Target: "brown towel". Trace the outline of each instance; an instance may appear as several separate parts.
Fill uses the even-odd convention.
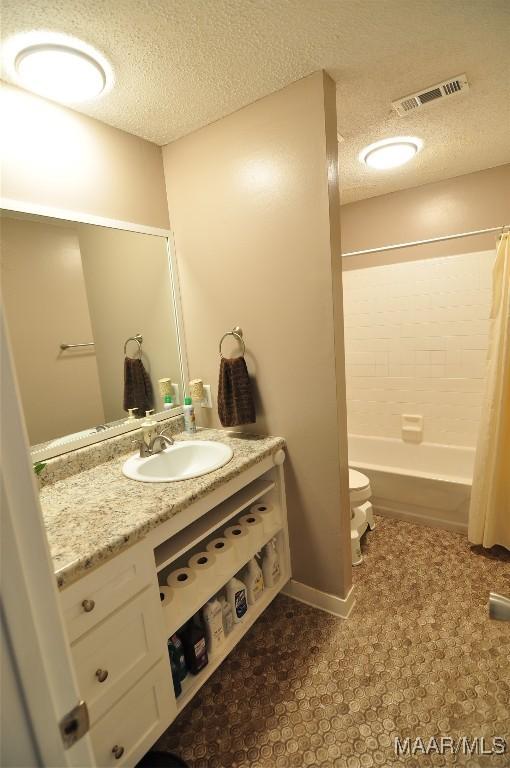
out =
[[[256,416],[249,375],[244,357],[234,358],[221,358],[218,391],[218,412],[222,427],[235,426],[256,422]]]
[[[123,406],[125,411],[131,408],[138,408],[137,413],[134,415],[139,418],[145,416],[145,412],[154,408],[154,401],[152,385],[149,377],[141,359],[125,357],[124,366],[124,401]]]

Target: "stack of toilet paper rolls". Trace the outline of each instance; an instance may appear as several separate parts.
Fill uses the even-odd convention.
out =
[[[219,571],[215,566],[216,557],[214,553],[209,551],[195,553],[189,560],[187,567],[178,568],[170,572],[167,577],[167,587],[160,587],[160,594],[166,595],[162,602],[165,607],[171,604],[177,613],[189,603],[190,596],[200,599],[200,593],[204,592],[204,602],[207,598],[209,585]],[[169,588],[169,593],[165,591]]]
[[[192,594],[196,584],[196,572],[188,567],[182,567],[174,570],[169,573],[166,580],[167,584],[159,587],[161,603],[164,609],[170,609],[164,612],[167,622],[168,631],[173,631],[175,620],[185,608],[190,595]]]
[[[225,538],[231,542],[238,554],[245,562],[250,556],[253,549],[253,542],[250,536],[250,530],[245,524],[236,524],[225,529],[224,534]]]
[[[218,537],[209,542],[206,547],[207,552],[215,555],[217,567],[219,572],[224,573],[231,573],[236,566],[236,551],[232,543],[232,541],[224,537]]]
[[[198,580],[202,583],[211,581],[211,577],[216,572],[215,567],[216,558],[214,553],[207,551],[202,551],[192,556],[188,562],[188,567],[195,573]]]
[[[257,513],[251,512],[242,516],[239,520],[239,524],[247,527],[248,528],[252,544],[257,546],[257,549],[261,548],[265,542],[264,539],[265,531],[262,517]]]
[[[269,535],[274,532],[279,523],[279,517],[277,508],[272,504],[261,501],[255,504],[250,507],[250,512],[252,515],[260,517],[263,523],[264,535]]]
[[[161,605],[165,608],[169,606],[173,599],[174,594],[174,590],[169,586],[159,585],[159,589]]]

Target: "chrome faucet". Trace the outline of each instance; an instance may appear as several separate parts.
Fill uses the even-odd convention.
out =
[[[134,440],[133,443],[139,445],[139,454],[141,458],[143,458],[154,455],[163,451],[167,447],[174,445],[174,439],[170,436],[163,434],[171,427],[164,428],[152,439],[148,445],[146,443],[143,439],[139,442]]]

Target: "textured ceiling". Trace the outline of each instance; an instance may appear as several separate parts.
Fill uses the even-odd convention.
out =
[[[345,140],[339,147],[343,203],[474,171],[510,161],[510,2],[506,0],[86,0],[2,0],[2,39],[20,32],[43,29],[62,32],[81,38],[104,53],[112,63],[116,77],[115,87],[101,99],[81,106],[79,110],[109,124],[163,145],[219,118],[318,69],[325,68],[337,82],[339,131]],[[356,158],[361,147],[378,139],[398,134],[420,136],[425,148],[410,165],[388,172],[368,171]],[[399,119],[390,109],[391,100],[466,71],[471,88],[468,93]]]

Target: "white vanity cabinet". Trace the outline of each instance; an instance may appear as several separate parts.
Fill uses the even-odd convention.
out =
[[[88,708],[90,723],[90,735],[97,766],[134,765],[176,715],[176,706],[162,628],[159,592],[155,578],[153,550],[142,540],[61,592],[64,616],[67,626],[79,691]]]
[[[290,567],[283,467],[284,453],[281,449],[272,456],[266,457],[213,490],[165,522],[152,529],[146,537],[96,568],[60,593],[80,692],[88,707],[91,727],[90,734],[97,766],[133,766],[148,750],[226,657],[290,578]],[[190,672],[183,682],[181,695],[175,697],[167,646],[168,637],[175,632],[235,575],[262,546],[272,539],[276,540],[280,563],[280,578],[273,588],[266,588],[257,602],[227,637],[221,649],[195,677]],[[192,555],[204,549],[208,541],[222,535],[225,528],[233,524],[257,502],[272,506],[274,511],[270,523],[236,554],[227,572],[213,566],[204,579],[199,577],[165,607],[161,603],[158,581],[164,585],[168,572],[185,565]]]

